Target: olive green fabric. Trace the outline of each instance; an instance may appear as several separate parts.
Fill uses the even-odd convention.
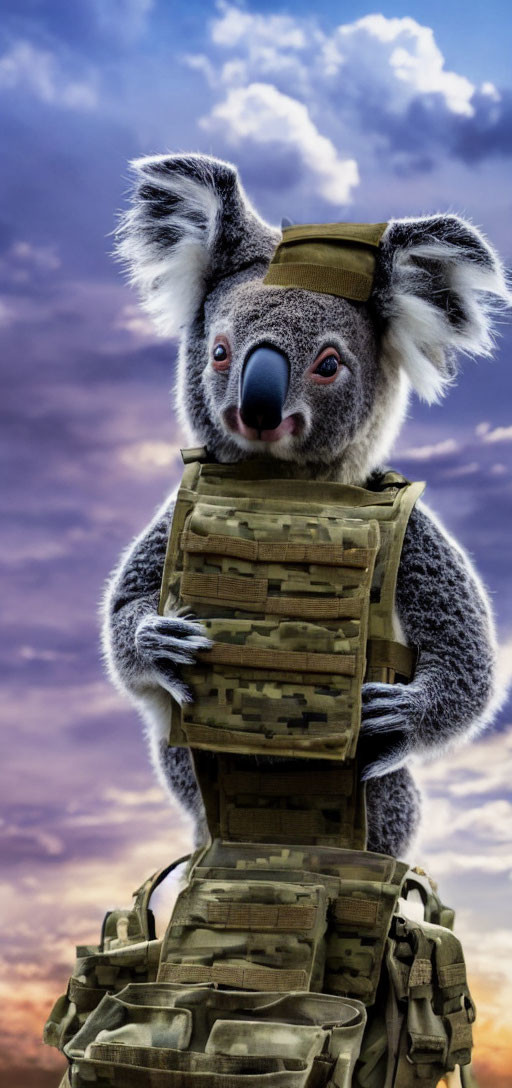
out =
[[[213,765],[211,754],[196,750],[192,752],[196,775],[201,789],[211,836],[234,841],[254,840],[264,843],[303,843],[363,849],[366,842],[366,824],[364,787],[361,782],[356,760],[349,760],[341,766],[331,761],[316,761],[313,775],[305,769],[302,760],[295,760],[283,771],[279,762],[269,762],[265,766],[248,769],[246,759],[238,755],[218,755]]]
[[[291,226],[283,229],[283,238],[275,250],[264,283],[268,285],[291,287],[332,294],[354,301],[366,301],[370,297],[375,273],[376,253],[387,224],[332,223],[326,224]]]
[[[314,847],[279,847],[245,842],[237,845],[217,840],[191,863],[188,884],[178,899],[162,947],[158,981],[187,983],[210,983],[252,990],[311,990],[357,998],[367,1004],[374,1002],[389,925],[407,873],[406,864],[385,856],[353,851]]]
[[[169,743],[222,752],[347,760],[355,757],[361,712],[360,690],[364,677],[392,681],[411,651],[394,652],[393,610],[396,579],[404,533],[411,510],[423,487],[395,475],[378,491],[300,478],[293,466],[263,461],[226,465],[192,462],[186,467],[176,503],[162,583],[161,613],[193,610],[215,643],[212,650],[200,654],[194,666],[182,670],[195,699],[188,705],[173,704]],[[375,642],[366,665],[368,633]]]
[[[454,916],[425,872],[386,856],[365,851],[365,807],[357,760],[362,679],[410,680],[414,664],[410,649],[394,641],[392,619],[397,572],[408,516],[423,487],[390,472],[375,491],[302,479],[300,470],[265,462],[219,467],[196,449],[190,455],[176,503],[162,585],[161,612],[193,609],[214,638],[214,648],[183,673],[196,698],[192,708],[173,707],[169,743],[190,746],[213,842],[154,874],[135,892],[132,908],[107,912],[98,946],[78,946],[76,964],[65,995],[57,1000],[45,1029],[45,1042],[60,1049],[70,1061],[65,1088],[258,1088],[263,1082],[271,1088],[434,1088],[445,1071],[469,1067],[473,1011],[460,944],[452,931]],[[188,859],[186,878],[162,940],[156,938],[150,897],[169,871]],[[410,922],[404,915],[411,894],[422,898],[424,922]],[[248,761],[246,755],[285,755],[287,760]],[[314,775],[302,760],[305,755],[316,758]]]
[[[255,1088],[263,1082],[271,1088],[350,1088],[354,1066],[358,1055],[366,1019],[365,1009],[359,1002],[317,994],[241,993],[217,990],[207,986],[197,989],[159,983],[152,987],[128,985],[120,994],[106,996],[86,1025],[65,1048],[71,1063],[70,1079],[72,1088],[93,1084],[123,1087],[153,1085],[169,1088],[217,1085],[221,1088]]]
[[[71,1064],[65,1088],[83,1088],[91,1084],[113,1088],[142,1088],[146,1085],[239,1088],[266,1083],[276,1088],[434,1088],[445,1073],[460,1067],[468,1072],[460,1082],[475,1087],[469,1066],[474,1008],[467,985],[464,960],[458,939],[436,919],[452,917],[425,874],[382,854],[325,848],[276,847],[216,841],[190,859],[188,884],[178,899],[164,942],[154,942],[151,957],[146,944],[132,945],[127,932],[116,951],[102,951],[102,946],[78,949],[79,957],[66,999],[61,999],[62,1022],[58,1031],[57,1003],[46,1040],[60,1047]],[[400,911],[410,892],[421,889],[427,922],[410,922]],[[276,990],[276,978],[303,969],[306,976],[304,990]],[[226,967],[242,970],[261,970],[251,978],[251,989],[233,988]],[[135,911],[143,900],[149,913],[150,893],[162,876],[156,873],[135,895]],[[216,967],[218,971],[198,982],[193,967]],[[172,967],[182,967],[184,981],[177,983]],[[140,924],[147,930],[151,923],[149,914]]]

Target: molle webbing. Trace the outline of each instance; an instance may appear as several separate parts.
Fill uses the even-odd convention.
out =
[[[161,612],[194,610],[214,642],[212,650],[200,653],[194,666],[182,669],[194,700],[183,707],[173,704],[170,743],[221,752],[352,761],[356,751],[361,709],[360,690],[364,678],[391,681],[411,678],[414,661],[412,650],[394,642],[392,618],[397,570],[408,516],[423,487],[391,473],[380,490],[370,491],[356,487],[301,478],[300,471],[282,463],[250,461],[234,465],[188,462],[177,499],[162,583]]]
[[[460,943],[443,923],[453,920],[425,875],[388,856],[350,850],[216,842],[190,859],[187,885],[178,898],[164,939],[134,942],[120,916],[137,916],[140,933],[151,932],[150,896],[167,870],[160,871],[137,891],[133,909],[107,915],[104,934],[115,925],[119,936],[105,945],[81,947],[67,994],[54,1005],[45,1032],[45,1042],[60,1048],[71,1062],[66,1088],[147,1086],[203,1088],[256,1088],[263,1080],[272,1088],[434,1088],[446,1071],[469,1062],[474,1014]],[[411,891],[421,891],[426,921],[419,923],[404,918],[399,909]]]
[[[187,885],[179,897],[163,943],[158,981],[186,984],[210,983],[243,989],[272,991],[309,990],[355,997],[372,1005],[380,975],[382,957],[391,919],[407,873],[407,865],[384,856],[319,847],[295,847],[246,843],[227,843],[217,839],[193,863]]]
[[[216,758],[205,751],[194,751],[194,766],[204,802],[209,830],[212,836],[234,842],[294,843],[363,849],[366,842],[366,826],[364,792],[355,761],[349,760],[343,766],[329,761],[316,761],[313,774],[300,760],[268,761],[262,766],[244,756],[218,754]]]

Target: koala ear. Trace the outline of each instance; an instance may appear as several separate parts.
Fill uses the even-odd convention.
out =
[[[414,219],[391,220],[382,237],[372,301],[383,323],[382,356],[398,361],[406,371],[414,388],[428,402],[437,401],[455,376],[454,353],[459,351],[472,355],[491,355],[493,346],[491,320],[494,312],[512,301],[500,260],[490,244],[474,226],[456,215],[448,214]]]
[[[260,261],[265,269],[281,234],[263,222],[252,207],[242,188],[235,166],[201,154],[177,154],[142,158],[130,163],[136,177],[131,209],[122,216],[116,235],[116,255],[128,268],[131,282],[138,288],[142,303],[162,335],[173,335],[192,320],[207,292],[221,278]]]

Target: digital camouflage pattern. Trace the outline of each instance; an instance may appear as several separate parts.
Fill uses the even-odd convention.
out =
[[[168,869],[139,888],[132,911],[107,914],[102,945],[78,950],[77,965],[66,996],[58,1000],[46,1028],[46,1042],[59,1046],[70,1062],[66,1088],[83,1088],[87,1085],[139,1088],[143,1086],[244,1088],[261,1083],[310,1088],[434,1088],[445,1071],[469,1063],[473,1014],[460,943],[445,925],[453,922],[453,913],[441,903],[427,877],[386,856],[360,851],[214,843],[190,859],[187,888],[181,893],[164,940],[136,940],[138,932],[151,933],[150,895]],[[419,891],[424,901],[426,922],[412,922],[399,912],[411,893]],[[301,969],[308,976],[294,992],[287,985]],[[279,977],[286,990],[276,989]]]
[[[161,612],[195,611],[215,645],[182,673],[193,694],[193,703],[173,706],[170,740],[171,744],[239,753],[344,760],[355,757],[361,714],[360,690],[364,679],[394,679],[401,668],[411,675],[411,651],[394,641],[393,608],[398,565],[409,513],[424,487],[391,473],[382,491],[302,479],[293,466],[262,462],[220,465],[196,462],[188,464],[178,493],[162,583]],[[368,635],[371,641],[368,669],[366,664]]]
[[[366,851],[365,803],[356,763],[363,679],[409,680],[415,664],[410,650],[393,639],[393,604],[400,553],[409,514],[423,487],[390,472],[376,491],[338,484],[310,482],[277,463],[211,464],[197,459],[197,450],[186,468],[176,505],[162,583],[161,612],[195,612],[213,639],[213,647],[182,672],[195,701],[173,709],[168,743],[190,746],[212,840],[189,860],[186,879],[163,939],[157,939],[150,904],[152,892],[171,867],[153,876],[136,892],[132,909],[107,913],[99,946],[77,948],[77,963],[66,994],[58,1000],[46,1026],[44,1041],[61,1049],[70,1061],[65,1088],[141,1088],[146,1085],[164,1088],[245,1088],[434,1088],[446,1071],[469,1066],[473,1010],[460,943],[451,931],[454,913],[443,905],[426,875],[391,857]],[[424,921],[407,918],[407,898],[413,893],[421,898]],[[305,756],[316,759],[314,775],[303,762]],[[469,1072],[460,1083],[471,1088]]]

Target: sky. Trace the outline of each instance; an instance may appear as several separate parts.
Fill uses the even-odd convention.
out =
[[[3,782],[1,791],[0,1070],[10,1088],[52,1088],[63,1066],[58,1055],[40,1046],[41,1025],[71,971],[74,944],[97,940],[105,909],[128,903],[131,892],[151,871],[188,849],[191,828],[153,780],[139,721],[105,679],[98,647],[98,604],[106,578],[121,551],[179,478],[180,432],[170,403],[176,344],[157,339],[110,255],[116,215],[126,204],[129,160],[141,154],[201,150],[235,162],[253,202],[269,221],[373,220],[445,210],[459,211],[480,226],[512,265],[512,89],[510,81],[511,22],[508,3],[468,1],[463,8],[442,2],[364,5],[348,2],[216,4],[203,0],[176,5],[158,0],[48,0],[4,0],[0,44],[0,139],[4,150],[0,202],[0,324],[2,371],[3,518],[2,565]],[[483,737],[416,771],[426,796],[423,829],[411,860],[428,868],[457,914],[478,1009],[476,1058],[481,1088],[504,1088],[512,1083],[512,939],[510,901],[512,862],[512,705],[509,700]],[[512,526],[512,326],[501,320],[494,360],[463,361],[459,383],[443,404],[430,407],[413,402],[392,461],[407,476],[428,480],[426,499],[472,556],[489,590],[498,625],[502,681],[512,677],[512,602],[509,549]]]

